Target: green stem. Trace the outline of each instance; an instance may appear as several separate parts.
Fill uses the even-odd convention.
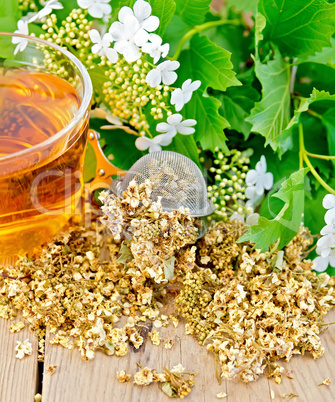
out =
[[[314,168],[305,152],[304,153],[304,160],[307,166],[309,167],[311,172],[320,184],[330,193],[334,195],[335,195],[335,191],[321,178]]]
[[[304,154],[305,150],[304,143],[303,131],[303,127],[301,123],[299,125],[299,169],[302,169],[303,167]]]
[[[303,166],[303,161],[305,162],[308,167],[309,167],[311,172],[316,179],[320,184],[322,186],[330,193],[334,195],[335,195],[335,191],[323,180],[317,172],[312,164],[309,159],[307,151],[305,150],[303,132],[303,127],[301,122],[299,125],[299,167],[302,168]]]
[[[177,60],[182,50],[184,45],[188,39],[192,37],[194,34],[199,33],[203,31],[213,27],[228,24],[235,25],[239,25],[242,23],[238,20],[218,20],[214,21],[211,21],[194,27],[183,36],[179,43],[175,53],[170,59],[171,60]]]
[[[315,154],[311,153],[307,151],[305,151],[306,155],[313,158],[328,160],[335,160],[335,156],[331,156]]]

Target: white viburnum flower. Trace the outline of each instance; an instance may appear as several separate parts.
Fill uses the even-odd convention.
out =
[[[325,215],[325,221],[327,224],[331,224],[335,223],[335,196],[332,194],[327,194],[323,199],[323,207],[328,210]]]
[[[159,18],[156,16],[151,16],[151,7],[149,3],[143,0],[137,0],[133,6],[133,10],[126,6],[122,7],[119,12],[118,16],[120,21],[124,23],[127,17],[131,16],[136,18],[139,24],[139,30],[141,35],[146,34],[154,31],[158,28],[159,24]]]
[[[197,121],[193,119],[187,119],[182,122],[182,114],[173,114],[167,118],[167,123],[161,123],[157,124],[156,129],[157,133],[158,132],[164,133],[168,135],[172,138],[178,133],[185,135],[194,134],[195,130],[192,126],[196,125]]]
[[[193,82],[192,81],[191,79],[187,79],[182,85],[182,88],[177,88],[172,92],[171,99],[171,104],[176,106],[175,107],[176,111],[180,111],[187,102],[189,102],[192,96],[193,92],[199,88],[201,84],[201,80],[197,80]]]
[[[94,18],[101,18],[105,16],[106,15],[110,15],[112,10],[112,8],[110,4],[109,5],[110,0],[77,0],[78,6],[83,9],[87,9],[89,14]]]
[[[330,248],[329,253],[326,257],[319,256],[314,259],[313,262],[315,264],[314,269],[316,271],[321,272],[325,271],[328,267],[328,265],[331,265],[331,267],[335,267],[335,249],[331,249]]]
[[[89,31],[89,35],[91,40],[94,44],[91,49],[91,50],[93,54],[97,54],[100,56],[105,56],[113,63],[115,63],[118,59],[118,55],[116,51],[112,48],[111,49],[110,45],[113,40],[112,35],[109,33],[104,34],[104,35],[101,39],[100,33],[95,29],[93,29]]]
[[[133,16],[129,15],[121,22],[117,21],[112,24],[109,31],[115,41],[114,49],[119,53],[122,54],[127,62],[131,63],[139,59],[141,56],[139,49],[143,44],[147,42],[148,38],[148,34],[143,32],[139,30],[139,23],[137,19]]]
[[[266,172],[267,168],[265,156],[262,154],[260,161],[256,165],[255,169],[248,171],[246,178],[246,182],[247,186],[255,186],[256,194],[260,196],[264,193],[265,190],[271,190],[273,183],[273,174],[269,172]]]
[[[146,77],[145,81],[153,88],[160,85],[162,81],[165,85],[170,85],[176,81],[178,75],[173,71],[180,67],[180,63],[177,61],[172,61],[168,60],[161,63],[154,69],[150,70]]]
[[[169,145],[172,141],[172,137],[169,137],[171,136],[164,134],[160,134],[162,135],[158,135],[152,139],[143,136],[136,139],[135,144],[137,148],[138,149],[142,151],[149,149],[150,154],[152,152],[161,151],[161,146],[165,146]]]
[[[59,1],[55,0],[50,0],[46,1],[43,8],[32,16],[29,20],[28,22],[30,23],[36,21],[36,20],[40,20],[50,14],[55,8],[55,10],[59,10],[64,8],[62,4]]]
[[[154,34],[150,34],[149,36],[149,40],[150,42],[145,43],[142,47],[142,52],[147,53],[153,58],[153,62],[156,63],[162,57],[166,57],[169,51],[169,44],[166,44],[162,45],[162,38],[158,35]]]
[[[335,225],[331,224],[323,227],[320,233],[321,233],[322,237],[317,241],[317,253],[324,257],[326,256],[329,251],[330,248],[335,247]]]
[[[12,43],[17,45],[14,51],[14,55],[15,55],[20,51],[24,51],[29,41],[25,38],[17,37],[13,37],[12,39]],[[28,24],[28,22],[26,21],[19,20],[17,24],[17,28],[19,28],[13,33],[17,33],[25,35],[29,35]]]

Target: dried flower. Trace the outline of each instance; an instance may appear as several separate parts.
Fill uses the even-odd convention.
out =
[[[31,355],[32,353],[32,345],[29,341],[29,339],[27,339],[22,342],[21,341],[17,341],[17,345],[15,348],[15,350],[17,353],[15,357],[19,359],[21,359],[26,355]]]

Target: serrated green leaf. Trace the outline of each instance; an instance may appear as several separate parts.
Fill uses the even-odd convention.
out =
[[[203,96],[203,91],[199,89],[193,92],[192,98],[183,108],[180,113],[187,119],[193,118],[197,121],[197,125],[195,127],[195,133],[193,134],[195,141],[199,141],[202,148],[213,150],[217,147],[221,148],[225,152],[229,153],[226,143],[227,139],[223,130],[229,126],[227,120],[218,113],[221,102],[217,99],[211,96]],[[191,49],[189,49],[182,52],[179,59],[183,65],[183,69],[179,72],[177,82],[174,84],[179,87],[186,79],[191,78],[192,80],[196,79],[193,70],[194,65],[192,64]]]
[[[257,12],[255,22],[255,43],[256,53],[258,56],[258,46],[260,41],[263,40],[263,33],[262,33],[266,25],[266,20],[264,16],[264,15],[259,12]]]
[[[172,280],[172,279],[174,275],[175,257],[173,256],[167,260],[163,260],[164,270],[164,276],[166,280]]]
[[[230,128],[244,134],[244,138],[247,139],[251,131],[251,124],[248,122],[246,120],[250,113],[250,110],[254,107],[254,102],[259,99],[259,93],[254,88],[246,84],[242,86],[228,88],[226,92],[219,97],[222,104],[220,108],[220,114],[227,119],[230,125]]]
[[[127,242],[123,241],[120,248],[119,255],[117,262],[121,263],[125,265],[134,258],[133,257],[133,256],[130,249],[126,243]]]
[[[240,81],[235,77],[236,73],[232,70],[233,66],[230,60],[231,53],[224,49],[218,46],[207,37],[196,34],[192,39],[190,45],[190,50],[193,74],[193,78],[201,80],[201,88],[205,89],[209,86],[215,89],[225,91],[227,87],[241,85]]]
[[[266,138],[266,145],[270,144],[275,151],[282,145],[287,138],[280,138],[283,131],[288,125],[290,118],[290,68],[277,50],[275,54],[274,60],[269,60],[267,64],[262,64],[259,60],[255,59],[255,73],[262,86],[262,100],[256,103],[247,121],[252,124],[252,131],[259,133]]]
[[[201,146],[204,150],[214,150],[217,146],[224,152],[229,153],[226,143],[227,139],[223,130],[230,126],[226,119],[217,112],[221,105],[220,101],[213,97],[203,96],[201,91],[197,90],[193,94],[192,102],[190,102],[184,106],[186,116],[191,117],[191,116],[197,119],[196,131],[194,135],[195,140],[200,142]]]
[[[152,15],[154,15],[158,17],[160,21],[160,24],[158,28],[155,32],[157,35],[161,36],[163,35],[168,24],[173,16],[175,12],[176,6],[176,4],[174,0],[151,0],[150,3],[152,7]]]
[[[176,7],[177,5],[176,13],[188,24],[192,26],[200,24],[204,22],[206,13],[209,11],[209,6],[212,0],[176,0]]]
[[[326,111],[322,116],[322,123],[326,129],[327,135],[327,140],[329,155],[335,156],[335,108],[331,108]],[[335,166],[335,162],[333,159],[332,161]]]
[[[259,12],[265,16],[266,20],[266,27],[264,31],[264,38],[276,44],[283,55],[293,57],[306,57],[322,50],[323,47],[330,46],[330,39],[335,31],[335,5],[327,3],[325,0],[296,0],[292,1],[282,0],[260,0],[258,7]]]
[[[257,7],[258,0],[228,0],[227,3],[227,7],[236,7],[237,10],[242,11],[251,11],[255,16]]]
[[[278,192],[272,195],[285,203],[278,215],[271,220],[260,216],[258,224],[250,227],[245,235],[242,236],[237,242],[249,241],[255,244],[255,248],[264,252],[268,250],[270,246],[278,241],[277,246],[279,251],[288,244],[298,231],[301,223],[304,210],[304,178],[309,169],[305,168],[293,173],[287,180],[285,180],[282,184]]]
[[[298,60],[295,64],[299,65],[298,64],[306,62],[310,62],[315,63],[324,64],[334,69],[335,69],[335,38],[331,38],[330,40],[331,46],[324,47],[321,51],[316,53],[315,55],[307,57],[306,59],[302,58]]]
[[[294,126],[299,123],[299,120],[302,113],[308,110],[309,106],[313,103],[319,101],[335,101],[335,95],[331,95],[328,91],[323,91],[325,90],[320,91],[314,88],[312,93],[310,97],[308,98],[302,98],[300,101],[299,108],[294,111],[294,115],[287,126],[286,129],[287,130],[291,129]]]

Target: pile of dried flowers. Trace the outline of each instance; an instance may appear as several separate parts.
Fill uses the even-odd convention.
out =
[[[197,229],[187,210],[164,212],[159,202],[150,201],[151,183],[139,185],[132,183],[121,199],[107,192],[101,194],[104,216],[103,221],[111,231],[96,223],[89,229],[75,227],[57,237],[32,259],[22,258],[14,266],[0,269],[0,317],[14,318],[16,309],[22,310],[22,316],[41,337],[40,353],[43,354],[43,337],[47,326],[55,335],[51,342],[71,349],[78,347],[84,360],[92,359],[97,348],[110,355],[126,355],[129,345],[139,349],[143,342],[140,330],[148,319],[154,321],[154,327],[167,326],[169,321],[176,325],[178,318],[162,314],[161,310],[167,294],[167,283],[171,280],[180,291],[175,301],[178,310],[186,319],[186,333],[193,335],[215,355],[221,369],[220,376],[230,379],[239,375],[244,382],[253,381],[263,372],[280,382],[283,369],[276,361],[281,358],[289,359],[295,354],[304,354],[306,350],[316,358],[324,353],[319,336],[322,329],[324,316],[335,304],[334,279],[324,273],[318,276],[312,271],[313,262],[304,259],[313,240],[307,229],[302,227],[299,232],[284,250],[261,253],[249,243],[237,243],[245,229],[244,224],[236,222],[220,222],[211,227],[202,239],[196,243]],[[184,381],[173,389],[173,381],[167,380],[172,396],[186,396],[194,382],[190,376],[190,382]],[[155,329],[149,334],[153,344],[160,345],[160,338]],[[126,323],[121,323],[121,317],[126,317]]]
[[[299,232],[283,251],[261,253],[247,244],[236,244],[237,234],[241,229],[240,223],[231,222],[215,224],[198,244],[198,260],[208,268],[195,270],[186,274],[181,292],[176,301],[180,311],[187,320],[186,329],[203,344],[207,343],[207,349],[215,354],[221,368],[221,376],[230,380],[238,375],[243,381],[248,382],[257,379],[259,375],[265,373],[280,383],[283,369],[276,361],[281,358],[288,360],[295,354],[304,354],[307,350],[315,359],[325,353],[318,334],[322,331],[324,315],[335,305],[334,279],[325,273],[318,276],[312,271],[313,263],[309,260],[303,260],[306,250],[313,243],[307,228],[301,228]]]

